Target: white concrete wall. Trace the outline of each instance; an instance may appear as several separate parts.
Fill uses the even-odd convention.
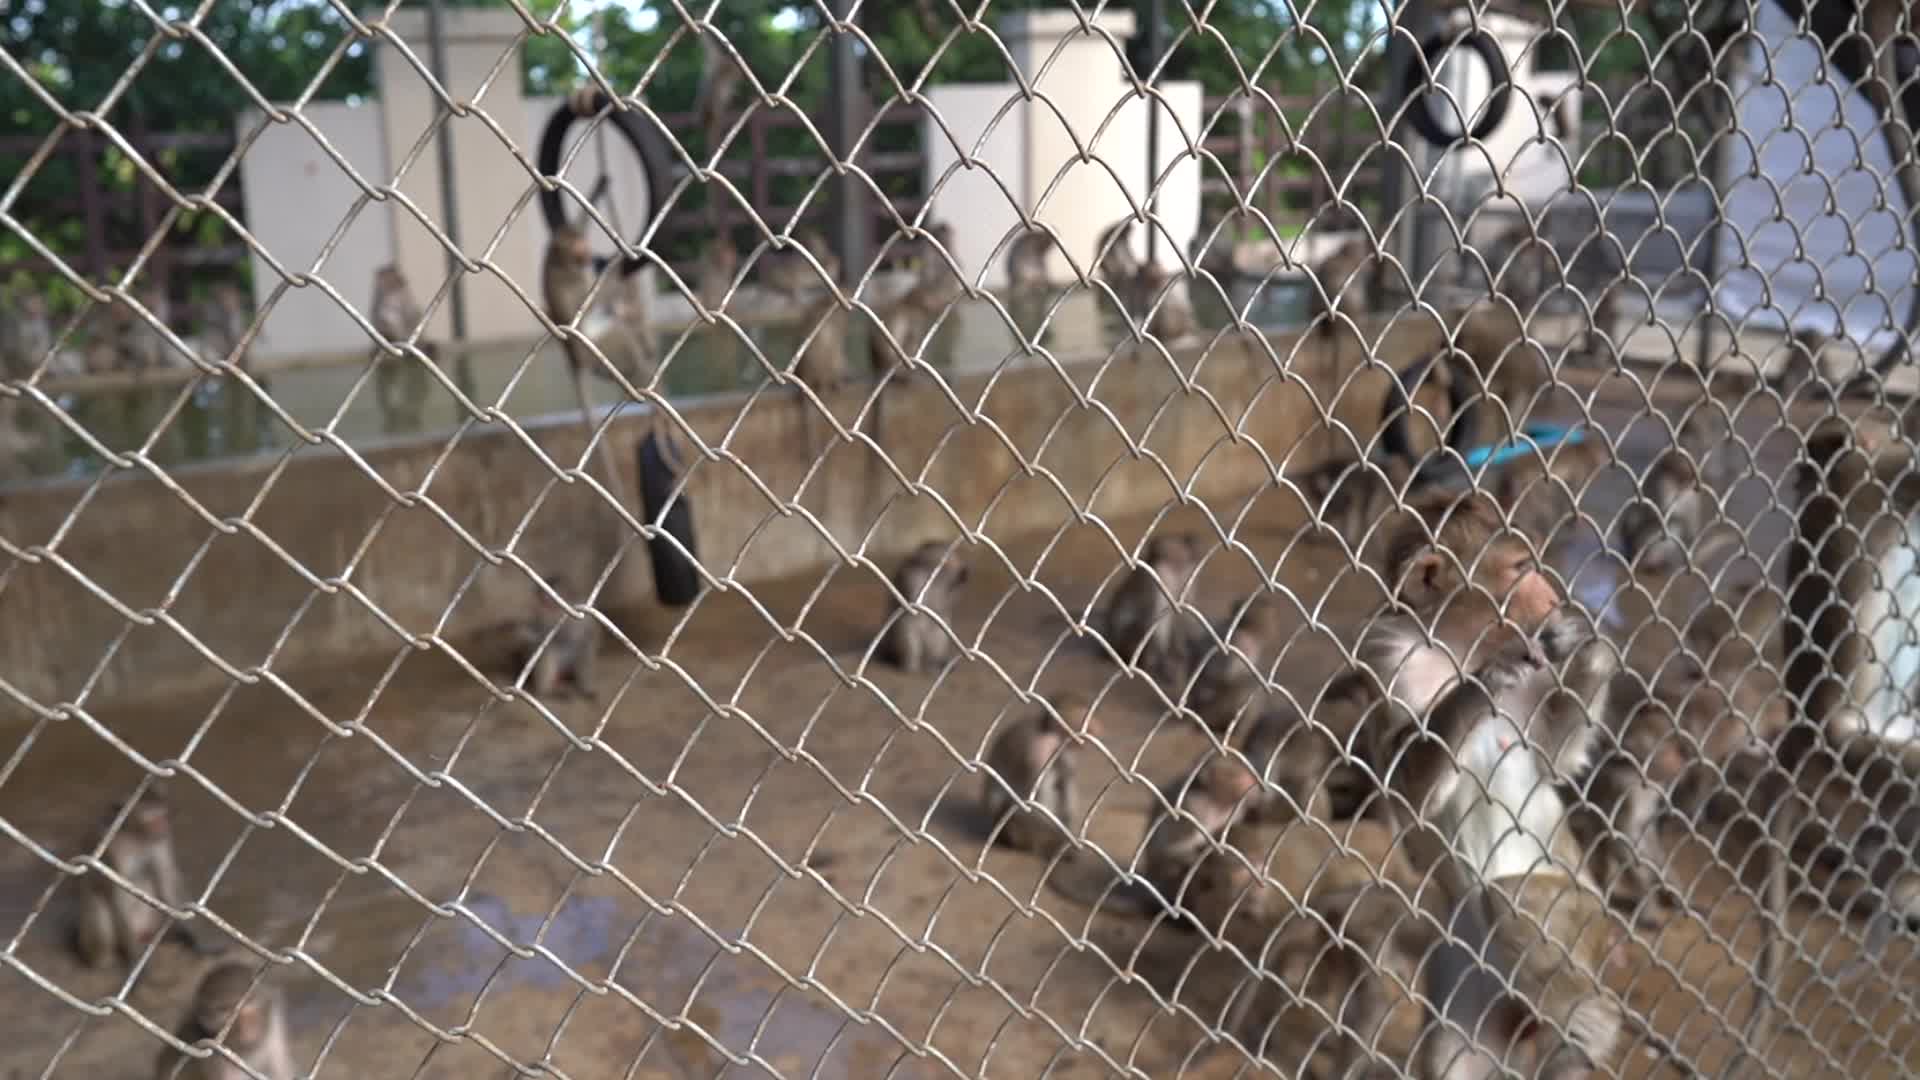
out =
[[[1004,242],[1020,219],[1011,199],[1057,232],[1066,252],[1055,251],[1049,272],[1058,281],[1072,278],[1068,258],[1089,272],[1101,231],[1130,212],[1129,199],[1140,203],[1148,189],[1147,101],[1133,98],[1121,57],[1103,37],[1083,31],[1072,12],[1042,11],[1008,17],[998,28],[1022,74],[1045,101],[1023,102],[1017,83],[933,87],[928,94],[941,121],[924,120],[925,177],[934,205],[931,217],[966,225],[956,231],[956,255],[969,275],[990,289],[1005,285]],[[1188,156],[1159,183],[1155,214],[1167,230],[1158,237],[1157,262],[1175,268],[1198,227],[1201,172],[1198,160]],[[1164,84],[1159,154],[1162,171],[1187,151],[1186,139],[1200,135],[1203,92],[1198,82]],[[1125,12],[1102,17],[1100,24],[1121,44],[1133,31],[1132,16]],[[1146,252],[1145,227],[1138,227],[1131,237],[1136,255]],[[1076,140],[1098,160],[1077,162]],[[965,155],[973,160],[973,168],[955,168]]]

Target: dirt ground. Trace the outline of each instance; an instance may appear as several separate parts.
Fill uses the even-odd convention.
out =
[[[1207,736],[1166,716],[1153,687],[1109,665],[1075,632],[1129,547],[1151,527],[1191,527],[1233,539],[1209,559],[1197,593],[1218,614],[1268,571],[1299,601],[1285,671],[1310,695],[1339,665],[1336,646],[1378,603],[1377,588],[1326,541],[1300,533],[1297,499],[1272,488],[1241,503],[1098,527],[1083,524],[1000,551],[978,550],[960,623],[979,654],[940,675],[906,676],[867,659],[884,592],[869,572],[835,568],[811,580],[716,594],[627,630],[646,658],[617,643],[601,658],[597,703],[503,704],[463,664],[439,652],[405,652],[390,663],[84,721],[7,729],[0,791],[0,926],[8,935],[0,1007],[10,1019],[0,1065],[10,1076],[147,1077],[161,1044],[145,1025],[174,1026],[202,961],[172,946],[155,952],[130,989],[123,974],[83,971],[62,947],[77,888],[55,861],[86,849],[99,816],[138,781],[132,754],[179,764],[172,786],[190,885],[221,920],[282,945],[312,930],[310,958],[277,969],[301,1071],[323,1077],[495,1077],[522,1071],[571,1077],[920,1076],[1234,1076],[1252,1067],[1244,1052],[1207,1034],[1239,979],[1235,963],[1196,948],[1196,938],[1082,908],[1043,889],[1040,859],[983,848],[977,758],[994,725],[1027,709],[1019,695],[1071,688],[1097,695],[1107,734],[1087,832],[1120,863],[1131,858],[1155,784],[1195,759]],[[1751,1005],[1760,923],[1744,895],[1678,834],[1670,879],[1694,911],[1642,936],[1636,971],[1613,986],[1658,1034],[1708,1073],[1724,1063]],[[1904,942],[1858,983],[1838,992],[1815,976],[1843,966],[1860,931],[1801,904],[1788,923],[1802,946],[1785,982],[1790,1024],[1759,1056],[1779,1075],[1893,1075],[1920,1064]],[[1670,1075],[1637,1034],[1610,1068],[1619,1075]],[[1621,448],[1635,466],[1659,444],[1646,423]],[[1588,504],[1607,521],[1623,487],[1599,484]],[[1754,546],[1778,545],[1781,522],[1760,522]],[[1765,481],[1741,498],[1764,505]]]

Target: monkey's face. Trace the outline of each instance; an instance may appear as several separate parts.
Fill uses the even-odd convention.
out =
[[[1402,600],[1416,612],[1432,618],[1432,624],[1468,628],[1510,623],[1531,635],[1563,602],[1557,587],[1541,570],[1526,545],[1510,537],[1497,539],[1478,552],[1464,552],[1466,577],[1450,555],[1431,550],[1413,559],[1401,588]]]
[[[149,840],[157,841],[166,839],[170,834],[170,814],[164,803],[149,799],[141,802],[136,808],[130,820],[139,835]]]

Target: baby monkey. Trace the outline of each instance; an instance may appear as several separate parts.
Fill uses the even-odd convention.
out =
[[[278,990],[263,983],[255,986],[257,970],[240,961],[217,962],[200,980],[191,1005],[175,1034],[180,1041],[195,1048],[221,1046],[255,1072],[274,1080],[293,1080],[296,1072],[288,1042],[282,997]],[[156,1080],[244,1080],[250,1076],[246,1069],[216,1051],[200,1060],[169,1046],[163,1048],[157,1060]]]
[[[179,942],[198,952],[209,951],[193,931],[96,870],[82,878],[83,892],[75,928],[75,947],[82,961],[91,968],[103,968],[116,961],[130,968],[155,940]],[[134,802],[119,830],[107,840],[99,859],[132,886],[173,909],[187,904],[187,895],[174,852],[170,812],[165,790],[153,782]],[[103,834],[119,816],[124,804],[111,811],[103,828]]]
[[[1182,632],[1186,622],[1174,605],[1182,599],[1198,567],[1200,538],[1192,532],[1157,536],[1148,541],[1140,557],[1143,564],[1128,571],[1103,612],[1101,632],[1124,663],[1134,664],[1170,688],[1183,688],[1192,670],[1191,636]]]
[[[917,547],[894,573],[893,586],[908,605],[920,605],[919,611],[891,599],[891,614],[881,642],[880,659],[910,673],[922,673],[950,662],[958,651],[941,623],[953,627],[959,591],[968,581],[969,569],[957,550],[949,552],[946,543],[931,540]]]
[[[983,781],[982,803],[997,840],[1010,848],[1048,857],[1069,844],[1079,821],[1078,790],[1075,772],[1076,737],[1097,736],[1103,731],[1089,701],[1079,694],[1059,694],[1048,698],[1048,705],[1002,729],[989,746],[984,762],[989,770]]]
[[[589,613],[575,619],[545,591],[534,588],[535,615],[518,624],[512,663],[516,672],[532,664],[526,687],[529,694],[542,700],[574,696],[591,701],[596,699],[593,683],[593,671],[600,639],[600,625]],[[570,582],[562,575],[547,577],[547,585],[564,597]],[[563,687],[570,693],[561,694]]]

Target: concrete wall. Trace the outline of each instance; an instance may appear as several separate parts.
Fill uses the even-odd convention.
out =
[[[1050,257],[1050,274],[1058,281],[1072,278],[1069,258],[1089,272],[1101,231],[1144,201],[1149,187],[1148,120],[1150,107],[1161,113],[1156,215],[1160,223],[1156,262],[1175,270],[1199,225],[1201,175],[1200,161],[1189,152],[1189,140],[1199,140],[1203,121],[1203,89],[1197,82],[1162,83],[1157,104],[1134,96],[1118,48],[1135,30],[1131,12],[1118,12],[1093,21],[1114,40],[1085,30],[1073,11],[1024,12],[1001,20],[997,30],[1036,99],[1025,101],[1018,83],[940,86],[928,90],[934,114],[924,121],[925,176],[934,204],[933,217],[968,225],[956,232],[957,258],[987,288],[1005,285],[1004,244],[1019,220],[1016,204],[1054,229],[1064,246]],[[1135,256],[1145,257],[1145,227],[1136,227],[1129,241]],[[1082,147],[1097,160],[1078,161]]]
[[[458,642],[525,606],[529,586],[518,570],[490,565],[524,525],[515,551],[540,571],[606,560],[623,535],[578,482],[566,483],[513,433],[486,425],[468,432],[450,456],[440,438],[367,450],[363,466],[329,446],[276,460],[181,470],[172,475],[185,497],[144,474],[118,476],[94,491],[79,483],[12,491],[0,506],[0,535],[24,549],[54,543],[57,557],[17,563],[0,593],[0,625],[26,629],[0,638],[0,667],[10,685],[44,703],[73,699],[88,684],[87,704],[205,689],[265,663],[278,675],[394,655],[412,634]],[[1032,367],[955,379],[957,400],[981,403],[972,423],[931,386],[889,390],[879,442],[904,475],[918,477],[991,538],[1059,528],[1076,505],[1114,517],[1152,512],[1177,496],[1153,462],[1134,459],[1103,412],[1081,407],[1053,369]],[[689,481],[703,563],[746,584],[808,572],[828,561],[833,549],[791,502],[770,502],[760,486],[802,506],[849,549],[871,534],[869,553],[884,565],[920,540],[957,531],[934,499],[907,493],[867,451],[843,448],[809,481],[809,438],[823,442],[826,425],[790,393],[771,393],[743,412],[741,400],[712,400],[683,414],[709,446],[721,443],[751,471],[721,460],[700,463]],[[1198,381],[1259,447],[1235,442],[1211,403],[1196,393],[1159,408],[1179,388],[1165,363],[1137,358],[1067,369],[1083,387],[1098,374],[1100,403],[1126,432],[1152,431],[1147,446],[1201,497],[1224,500],[1270,483],[1262,454],[1301,470],[1322,456],[1331,438],[1298,383],[1284,380],[1261,342],[1225,340],[1212,347]],[[1341,390],[1333,375],[1357,364],[1323,365],[1317,342],[1303,344],[1293,364],[1361,439],[1377,427],[1384,377],[1361,371]],[[599,601],[601,609],[645,624],[654,601],[646,554],[636,547]],[[632,459],[649,418],[637,412],[617,420],[609,435],[627,471],[618,490],[637,509]],[[576,426],[532,432],[550,461],[580,461],[583,436]],[[1431,322],[1398,327],[1381,354],[1420,355],[1436,341]],[[831,402],[849,420],[871,388],[861,384]],[[1272,348],[1286,358],[1294,341],[1275,337]],[[1024,460],[1054,479],[1025,475]]]

